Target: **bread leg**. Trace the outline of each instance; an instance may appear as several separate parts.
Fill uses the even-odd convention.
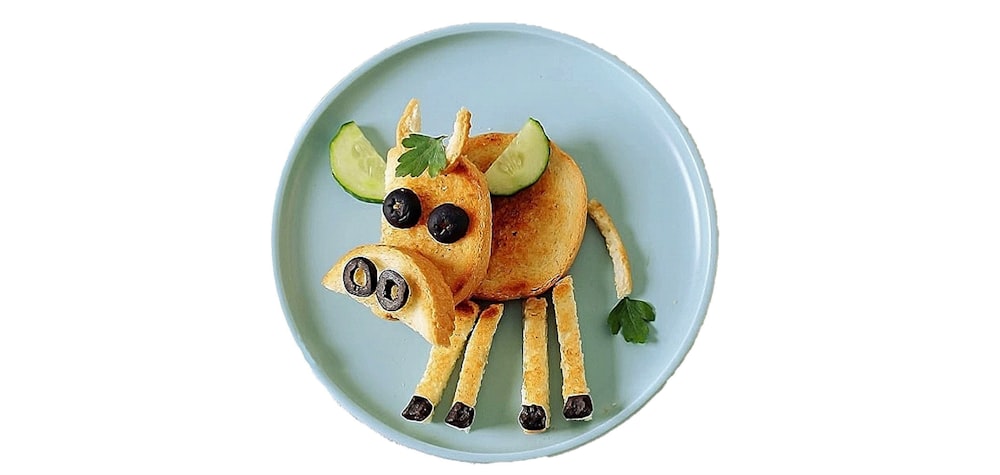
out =
[[[424,374],[417,386],[409,403],[402,411],[401,416],[408,420],[416,422],[424,422],[429,421],[454,368],[456,362],[464,347],[468,336],[474,324],[479,308],[476,304],[470,301],[464,301],[455,308],[455,329],[452,334],[448,346],[438,345],[432,346]]]
[[[503,311],[503,304],[493,304],[486,308],[479,317],[478,321],[473,330],[467,345],[452,407],[445,419],[445,423],[457,429],[468,432],[474,419],[475,413],[475,407],[485,368],[495,332]]]
[[[525,433],[543,433],[549,426],[549,381],[547,347],[547,301],[543,298],[529,298],[524,302],[523,331],[523,367],[522,406],[518,419],[520,426]]]
[[[568,420],[590,420],[593,412],[593,403],[586,383],[583,352],[582,347],[572,277],[567,275],[555,285],[552,292],[553,304],[555,309],[558,339],[560,346],[560,365],[563,377],[562,394],[564,402],[563,415]]]

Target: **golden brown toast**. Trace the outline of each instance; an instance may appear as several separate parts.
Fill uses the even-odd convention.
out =
[[[387,193],[399,188],[407,188],[413,191],[420,200],[421,215],[416,225],[403,229],[394,227],[388,223],[384,217],[381,221],[381,244],[414,250],[427,258],[440,270],[453,295],[453,305],[469,298],[485,277],[490,258],[492,229],[492,216],[490,196],[486,180],[482,171],[453,151],[449,155],[449,167],[433,179],[425,172],[417,177],[396,177],[394,172],[403,149],[400,141],[410,133],[418,132],[420,121],[416,101],[411,101],[401,118],[397,131],[397,146],[387,153],[386,188]],[[456,242],[447,244],[436,241],[429,233],[427,226],[428,217],[435,208],[443,203],[451,203],[463,209],[469,217],[468,232]],[[457,147],[462,145],[468,133],[469,113],[463,109],[457,116],[455,131],[458,136],[451,138]]]
[[[618,231],[604,206],[597,199],[591,199],[588,204],[588,214],[599,230],[603,237],[612,260],[617,298],[621,299],[631,294],[632,288],[631,266],[626,249]]]
[[[550,427],[549,384],[547,342],[547,301],[543,298],[529,298],[524,301],[523,310],[522,385],[522,409],[518,419],[523,431],[527,433],[542,433]]]
[[[419,333],[432,345],[448,345],[454,328],[454,306],[450,289],[437,267],[427,259],[414,251],[376,244],[359,246],[347,252],[324,276],[322,282],[327,289],[348,295],[370,308],[374,314],[386,319],[398,319]],[[387,311],[378,300],[377,295],[384,287],[373,286],[368,289],[373,291],[367,295],[357,295],[348,291],[345,280],[362,284],[375,281],[384,271],[396,271],[405,281],[409,296],[398,310]],[[366,258],[374,267],[373,275],[361,276],[362,272],[347,268],[354,258]]]
[[[535,296],[545,292],[567,273],[579,250],[585,229],[587,217],[587,189],[582,173],[574,160],[554,143],[550,142],[550,158],[546,169],[536,183],[511,196],[492,196],[492,247],[485,279],[473,293],[474,297],[491,301],[502,301]],[[464,157],[484,172],[506,148],[516,133],[488,133],[469,138],[463,150]]]
[[[564,416],[569,420],[588,420],[592,419],[593,402],[586,382],[583,351],[579,325],[579,320],[574,292],[572,276],[566,276],[555,285],[552,291],[552,299],[556,317],[557,337],[560,349],[560,366],[563,378],[562,392],[564,404]]]
[[[441,345],[433,345],[430,352],[424,374],[415,389],[410,401],[401,413],[402,418],[415,422],[425,423],[430,420],[454,369],[455,364],[465,347],[467,339],[472,330],[479,313],[479,308],[477,304],[471,301],[465,301],[455,307],[455,329],[447,346]]]

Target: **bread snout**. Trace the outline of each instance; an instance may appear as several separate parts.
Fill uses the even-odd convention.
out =
[[[411,250],[380,244],[361,245],[345,253],[330,269],[321,282],[329,290],[348,295],[369,308],[376,316],[389,320],[399,320],[417,332],[433,345],[447,345],[454,328],[452,293],[439,269],[425,257]]]

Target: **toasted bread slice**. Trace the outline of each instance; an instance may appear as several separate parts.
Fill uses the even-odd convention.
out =
[[[466,300],[485,277],[490,258],[492,231],[492,216],[490,196],[485,176],[480,169],[460,156],[455,156],[454,147],[449,147],[449,167],[432,179],[427,172],[417,177],[396,177],[395,171],[401,153],[405,149],[400,142],[420,124],[418,104],[412,100],[404,112],[397,131],[398,144],[387,154],[386,183],[386,193],[399,188],[407,188],[413,191],[420,200],[421,216],[416,225],[408,228],[395,228],[383,218],[381,222],[381,243],[388,245],[413,250],[426,257],[439,269],[452,292],[454,305]],[[427,224],[430,213],[437,207],[450,202],[465,211],[469,218],[468,230],[465,235],[454,243],[446,244],[436,241],[429,233]],[[463,108],[456,116],[455,133],[468,134],[470,113]],[[456,147],[465,142],[466,137],[451,137]]]
[[[546,169],[537,182],[513,195],[492,197],[493,226],[492,231],[492,249],[485,279],[472,295],[483,300],[500,301],[536,296],[550,289],[556,281],[567,273],[580,248],[587,221],[587,189],[582,173],[573,159],[551,141],[550,158]],[[489,133],[469,138],[464,149],[465,157],[481,170],[486,170],[508,145],[516,134],[512,133]]]
[[[522,408],[517,419],[524,433],[541,433],[548,429],[550,423],[548,358],[547,349],[547,301],[543,298],[527,298],[524,303],[523,309]]]
[[[555,285],[552,292],[552,297],[556,318],[557,336],[560,348],[560,366],[563,378],[562,393],[564,404],[563,415],[568,420],[591,420],[593,411],[593,402],[586,382],[584,360],[577,309],[574,293],[572,276],[566,276]]]
[[[322,283],[327,289],[348,295],[369,307],[374,314],[385,319],[398,319],[416,331],[433,345],[447,345],[454,328],[454,306],[450,289],[437,267],[430,261],[414,251],[382,245],[361,245],[347,252],[323,277]],[[356,282],[361,286],[374,281],[386,271],[394,271],[405,280],[408,294],[399,309],[388,312],[378,300],[377,293],[398,291],[391,288],[368,285],[369,292],[348,292],[347,283]],[[366,259],[375,267],[370,275],[349,266],[356,257]]]
[[[456,363],[466,345],[466,341],[479,313],[479,308],[477,304],[471,301],[465,301],[455,307],[455,329],[447,346],[437,345],[432,346],[424,374],[415,389],[410,401],[400,414],[403,418],[411,421],[424,423],[430,420],[435,408],[438,404]]]
[[[481,313],[469,338],[463,359],[452,407],[445,419],[445,423],[457,429],[468,432],[474,420],[477,400],[493,340],[499,321],[503,314],[503,304],[494,304],[489,306]]]
[[[612,220],[603,205],[595,199],[591,199],[588,204],[588,214],[598,228],[605,240],[607,248],[612,260],[617,299],[621,299],[631,294],[632,288],[631,265],[620,235]]]

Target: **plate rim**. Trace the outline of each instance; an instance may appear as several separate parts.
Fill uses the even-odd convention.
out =
[[[505,462],[557,455],[582,446],[606,434],[641,410],[662,388],[687,356],[704,323],[714,290],[718,258],[718,228],[715,201],[703,159],[687,127],[655,87],[637,71],[616,56],[594,44],[570,35],[532,24],[505,22],[473,22],[440,27],[412,36],[380,51],[352,70],[325,94],[299,129],[282,170],[272,214],[271,237],[272,268],[277,294],[288,328],[314,375],[327,389],[335,401],[355,419],[390,441],[427,454],[458,461],[478,463]],[[554,444],[523,451],[496,453],[463,451],[431,444],[390,427],[356,404],[324,374],[306,346],[290,309],[282,277],[279,253],[279,225],[289,177],[307,135],[332,102],[360,77],[391,57],[424,43],[462,34],[496,32],[526,34],[560,41],[582,49],[612,64],[637,83],[661,109],[667,118],[677,125],[684,151],[691,156],[701,189],[694,201],[703,203],[706,214],[708,264],[696,315],[677,351],[680,357],[674,365],[669,365],[637,398],[638,402],[580,435]]]

